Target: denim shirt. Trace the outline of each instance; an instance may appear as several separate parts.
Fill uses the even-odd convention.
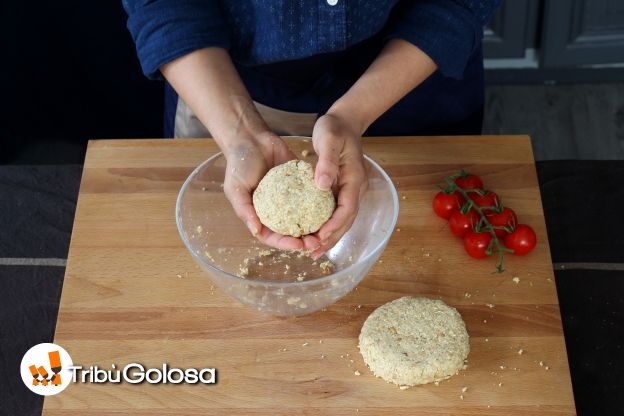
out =
[[[480,45],[484,25],[502,0],[122,0],[128,15],[128,27],[135,42],[143,72],[150,78],[160,78],[159,66],[197,49],[214,46],[228,49],[236,65],[247,67],[301,59],[327,53],[342,51],[375,35],[382,36],[384,40],[399,38],[414,44],[434,60],[443,76],[461,80],[471,55]]]

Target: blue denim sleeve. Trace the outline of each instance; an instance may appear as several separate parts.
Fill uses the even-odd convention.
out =
[[[483,35],[483,27],[499,5],[501,0],[422,0],[417,2],[410,0],[403,0],[394,8],[392,18],[387,27],[385,35],[386,40],[397,38],[403,39],[415,45],[428,55],[437,65],[439,70],[443,75],[457,79],[461,79],[467,63],[471,55],[481,42]]]
[[[134,40],[141,65],[144,74],[151,79],[161,79],[160,66],[190,52],[201,48],[213,46],[229,48],[229,32],[220,10],[218,0],[123,0],[123,5],[128,15],[127,26]]]

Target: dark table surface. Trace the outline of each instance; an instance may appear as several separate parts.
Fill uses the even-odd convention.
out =
[[[624,305],[624,187],[621,183],[624,176],[624,161],[541,161],[537,165],[569,358],[578,415],[623,415],[624,410]],[[46,165],[40,166],[0,166],[0,338],[0,411],[2,415],[41,415],[42,398],[31,393],[22,383],[18,375],[21,357],[34,344],[52,341],[63,279],[82,167],[78,165]]]

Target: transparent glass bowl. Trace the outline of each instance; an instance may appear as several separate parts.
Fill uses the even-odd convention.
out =
[[[176,207],[176,219],[178,230],[185,245],[196,261],[217,286],[238,300],[262,312],[280,316],[292,316],[308,314],[334,303],[351,291],[365,276],[384,250],[397,221],[399,206],[396,190],[391,180],[378,164],[365,156],[365,164],[368,175],[368,190],[363,197],[353,226],[325,256],[334,263],[335,269],[332,274],[314,276],[312,272],[302,281],[298,281],[285,270],[282,276],[257,273],[244,278],[239,276],[247,258],[255,256],[264,249],[236,216],[224,194],[222,186],[227,162],[220,152],[204,162],[191,173],[180,190]],[[315,162],[309,156],[306,161]],[[292,255],[295,262],[298,256]]]

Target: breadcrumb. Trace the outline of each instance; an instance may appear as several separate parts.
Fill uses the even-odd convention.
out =
[[[239,277],[244,277],[248,276],[249,272],[249,268],[246,266],[239,266]]]
[[[319,264],[320,269],[321,267],[322,272],[326,274],[332,272],[334,268],[334,266],[332,262],[328,260],[326,260]]]

